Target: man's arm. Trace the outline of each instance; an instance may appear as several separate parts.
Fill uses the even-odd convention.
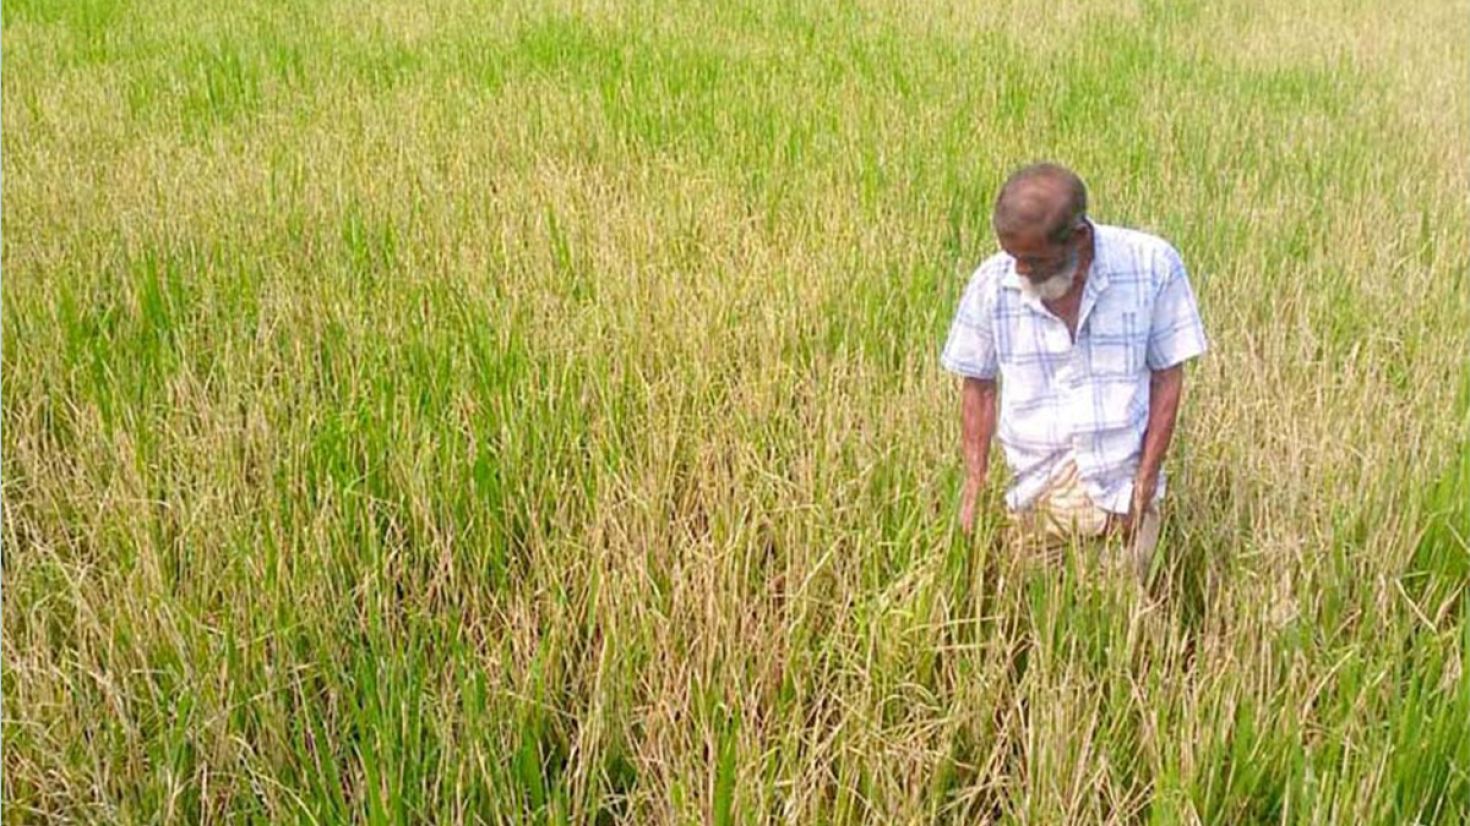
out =
[[[1177,364],[1164,369],[1152,371],[1150,381],[1150,400],[1147,427],[1143,441],[1141,461],[1135,475],[1133,494],[1129,515],[1129,525],[1136,526],[1142,513],[1152,502],[1157,485],[1160,470],[1174,431],[1183,383],[1183,364]]]
[[[993,380],[965,377],[962,391],[962,446],[966,471],[966,477],[960,515],[961,527],[967,534],[973,530],[979,493],[984,487],[988,468],[990,444],[995,431],[997,383]]]

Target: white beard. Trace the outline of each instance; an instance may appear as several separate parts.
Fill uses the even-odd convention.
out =
[[[1063,297],[1071,288],[1074,283],[1077,269],[1076,262],[1070,262],[1071,266],[1065,268],[1060,272],[1041,282],[1037,283],[1026,277],[1019,279],[1024,293],[1045,301],[1055,301]]]

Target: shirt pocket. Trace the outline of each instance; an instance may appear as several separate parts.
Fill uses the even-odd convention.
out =
[[[1088,320],[1088,344],[1089,366],[1093,375],[1099,377],[1132,378],[1142,371],[1145,361],[1148,330],[1144,322],[1144,315],[1137,309],[1122,309],[1094,314]]]

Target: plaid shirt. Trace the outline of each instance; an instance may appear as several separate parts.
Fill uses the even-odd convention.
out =
[[[964,292],[941,357],[942,367],[959,375],[988,379],[1000,376],[1000,406],[997,433],[1013,478],[1005,500],[1012,510],[1023,510],[1034,501],[1069,455],[1075,458],[1085,490],[1100,507],[1116,513],[1127,513],[1147,423],[1150,393],[1150,371],[1171,367],[1205,352],[1207,343],[1195,298],[1178,252],[1165,240],[1137,231],[1094,223],[1095,248],[1080,305],[1075,346],[1065,323],[1045,309],[1040,300],[1024,293],[1012,258],[1003,252],[991,257],[976,270]],[[1162,469],[1156,499],[1164,494]]]

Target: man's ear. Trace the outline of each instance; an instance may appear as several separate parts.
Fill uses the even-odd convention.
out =
[[[1092,224],[1085,217],[1078,217],[1077,223],[1072,227],[1071,237],[1074,241],[1080,244],[1090,243],[1093,239],[1092,233],[1093,229]]]

